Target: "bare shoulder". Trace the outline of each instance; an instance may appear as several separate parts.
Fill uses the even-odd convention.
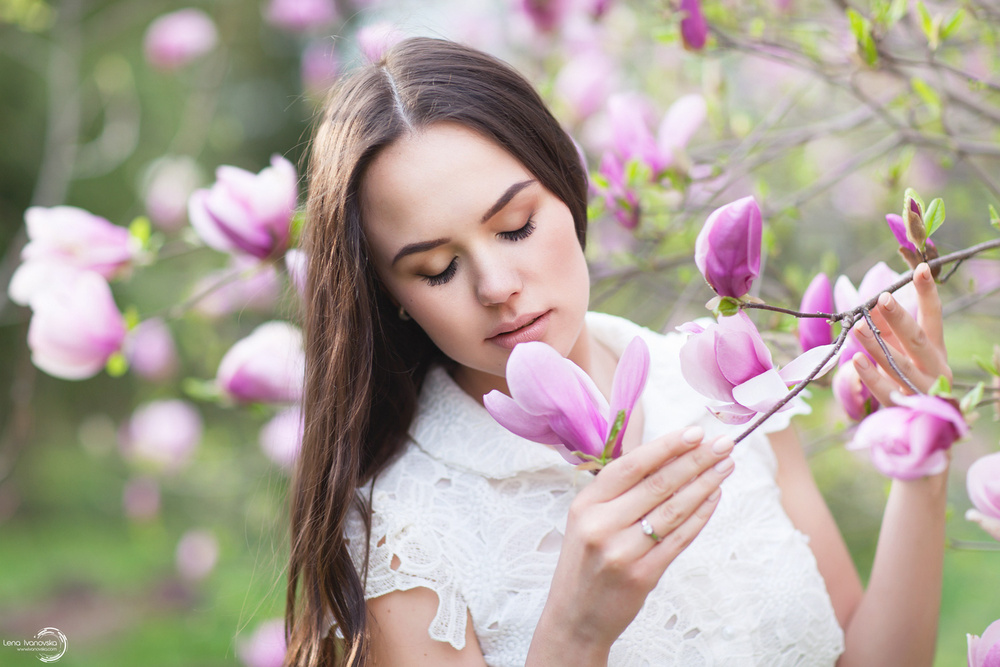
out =
[[[457,650],[448,643],[430,639],[428,629],[436,613],[438,605],[437,593],[427,588],[419,587],[406,591],[395,591],[370,600],[367,604],[372,624],[372,644],[374,664],[413,667],[431,666],[484,667],[485,663],[478,641],[474,632],[471,616],[467,616],[465,644],[463,650]]]

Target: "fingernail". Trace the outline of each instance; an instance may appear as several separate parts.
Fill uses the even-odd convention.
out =
[[[707,498],[707,501],[712,502],[718,500],[721,495],[721,489],[716,488]]]
[[[712,446],[712,451],[718,455],[723,455],[729,453],[734,447],[735,442],[732,438],[726,437],[722,437],[714,442]]]
[[[704,438],[704,430],[700,427],[694,426],[685,430],[681,436],[683,441],[691,444],[699,442]]]
[[[871,330],[867,323],[862,323],[858,325],[857,330],[858,334],[866,338],[871,338],[872,336]]]
[[[717,463],[714,467],[715,471],[721,474],[725,474],[731,471],[734,467],[734,463],[732,459],[727,457]]]
[[[867,356],[860,352],[855,354],[852,358],[853,363],[859,368],[863,370],[867,370],[871,368],[871,363]]]
[[[891,295],[887,292],[885,292],[880,295],[879,300],[879,305],[887,311],[893,311],[895,308],[895,302]]]

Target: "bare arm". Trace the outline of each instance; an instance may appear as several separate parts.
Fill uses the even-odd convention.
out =
[[[801,451],[793,436],[786,433],[774,439],[784,504],[795,525],[808,534],[822,575],[826,580],[838,619],[845,631],[846,650],[837,664],[842,667],[874,665],[916,667],[933,664],[942,585],[947,472],[911,481],[893,481],[884,516],[868,588],[863,594],[837,529],[813,481]],[[952,376],[945,355],[939,296],[926,264],[919,267],[914,274],[920,313],[916,321],[888,295],[883,295],[872,315],[899,366],[921,391],[927,391],[938,375]],[[882,405],[892,405],[890,393],[901,389],[876,341],[863,327],[860,341],[879,365],[862,362],[864,354],[857,354],[853,362],[862,379]]]

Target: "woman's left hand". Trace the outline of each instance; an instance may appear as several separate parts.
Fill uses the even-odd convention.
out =
[[[929,266],[923,262],[914,270],[913,281],[918,301],[918,314],[915,320],[889,292],[881,293],[875,307],[870,311],[872,319],[898,368],[921,393],[928,391],[940,375],[945,376],[950,382],[952,378],[944,342],[941,301]],[[906,394],[913,393],[893,370],[867,323],[862,321],[855,328],[858,340],[876,362],[874,367],[863,353],[856,353],[852,360],[855,368],[876,399],[883,405],[893,405],[890,394],[896,390]]]

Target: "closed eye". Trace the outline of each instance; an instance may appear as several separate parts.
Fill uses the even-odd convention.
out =
[[[534,212],[528,218],[524,226],[516,230],[511,231],[499,232],[499,236],[505,239],[513,241],[519,241],[526,238],[532,234],[536,227],[533,218]]]
[[[430,276],[425,275],[421,275],[422,279],[432,286],[442,285],[450,281],[457,271],[457,258],[453,258],[449,265],[445,270],[438,274]]]

